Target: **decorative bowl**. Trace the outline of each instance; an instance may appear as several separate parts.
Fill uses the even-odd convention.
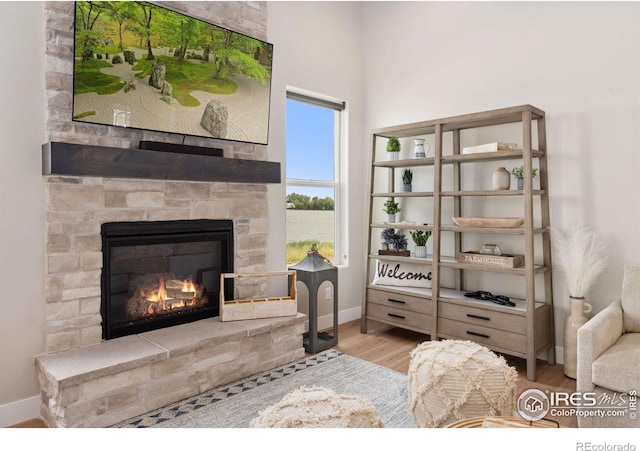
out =
[[[455,224],[462,227],[486,227],[509,228],[521,227],[524,223],[524,217],[513,217],[491,218],[469,217],[453,217],[452,219]]]

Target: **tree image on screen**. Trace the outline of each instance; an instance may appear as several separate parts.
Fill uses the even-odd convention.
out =
[[[263,144],[267,144],[271,70],[273,48],[272,44],[145,2],[116,1],[112,2],[79,1],[75,3],[75,41],[73,119],[77,121]]]

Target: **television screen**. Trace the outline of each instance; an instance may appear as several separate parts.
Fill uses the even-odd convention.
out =
[[[271,72],[273,48],[271,44],[189,16],[145,2],[121,1],[106,2],[76,1],[75,6],[75,49],[73,87],[73,120],[81,122],[262,144],[267,144],[271,85]]]

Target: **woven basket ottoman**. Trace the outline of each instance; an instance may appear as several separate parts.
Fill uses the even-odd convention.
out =
[[[517,371],[508,365],[503,357],[497,355],[485,347],[474,342],[457,340],[423,342],[412,351],[408,375],[408,392],[410,412],[416,427],[441,427],[463,419],[484,416],[513,416],[515,405],[515,392],[517,380]]]
[[[250,423],[250,428],[380,428],[384,427],[382,418],[376,408],[366,399],[360,396],[337,394],[329,388],[315,387],[302,387],[286,395],[281,401],[259,413],[258,417],[253,419]]]

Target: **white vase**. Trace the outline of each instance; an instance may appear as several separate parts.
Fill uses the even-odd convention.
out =
[[[402,187],[402,191],[405,192],[412,192],[412,184],[403,184]]]
[[[389,160],[393,161],[397,161],[399,158],[399,152],[387,152],[389,157]]]
[[[493,174],[493,190],[506,190],[510,189],[511,179],[511,174],[507,171],[505,167],[499,167]]]
[[[427,251],[426,246],[416,246],[415,249],[415,256],[418,258],[426,258],[427,256]]]
[[[415,139],[413,140],[414,144],[414,149],[413,158],[422,158],[426,157],[426,151],[430,148],[428,144],[427,144],[425,149],[424,139]]]
[[[569,377],[575,379],[577,372],[577,333],[579,328],[587,322],[587,318],[584,314],[592,312],[592,306],[586,302],[584,297],[570,297],[570,315],[566,318],[564,326],[563,356],[564,374]]]
[[[395,223],[396,221],[396,214],[388,214],[387,217],[387,222],[391,223]]]

